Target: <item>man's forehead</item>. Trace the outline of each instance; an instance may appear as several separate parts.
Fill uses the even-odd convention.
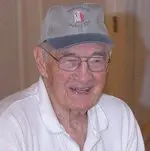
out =
[[[106,48],[106,44],[100,43],[101,44],[93,43],[83,43],[85,44],[80,44],[65,48],[61,49],[59,49],[59,54],[60,52],[63,56],[63,54],[72,53],[77,53],[83,51],[84,52],[88,52],[89,51],[94,53],[95,52],[104,52]]]

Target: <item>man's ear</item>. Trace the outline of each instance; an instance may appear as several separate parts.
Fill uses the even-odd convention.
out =
[[[42,49],[43,48],[37,47],[33,50],[35,61],[36,61],[36,65],[41,75],[46,78],[48,77],[47,72],[46,65],[46,61],[45,61]]]

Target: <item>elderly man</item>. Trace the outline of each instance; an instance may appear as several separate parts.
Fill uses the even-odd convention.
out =
[[[104,15],[101,7],[96,4],[81,4],[79,5],[55,6],[49,10],[43,24],[40,43],[34,50],[34,55],[38,69],[41,75],[41,76],[38,82],[25,90],[8,97],[2,101],[0,109],[0,150],[3,151],[85,151],[144,151],[143,141],[139,127],[133,114],[129,107],[119,99],[115,97],[103,94],[102,92],[105,82],[111,51],[112,42],[108,35],[104,22]]]

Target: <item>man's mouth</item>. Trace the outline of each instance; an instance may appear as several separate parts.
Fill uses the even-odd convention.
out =
[[[83,87],[85,88],[77,87],[70,87],[70,90],[77,95],[85,95],[89,94],[92,88],[93,87]]]

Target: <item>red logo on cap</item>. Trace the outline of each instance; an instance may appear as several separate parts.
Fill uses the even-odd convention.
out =
[[[82,11],[78,10],[74,11],[74,19],[75,23],[80,22],[84,22],[85,18],[84,13]]]

